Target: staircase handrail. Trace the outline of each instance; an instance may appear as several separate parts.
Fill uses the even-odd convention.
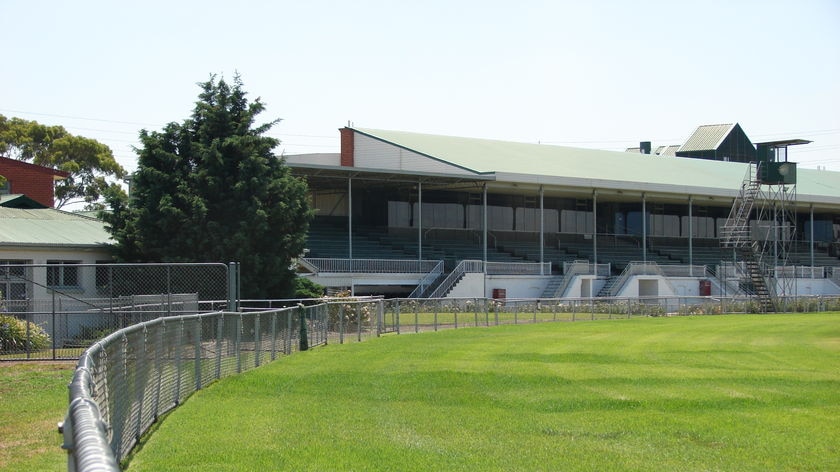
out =
[[[553,295],[554,298],[558,298],[563,296],[574,278],[575,277],[580,275],[597,275],[597,268],[587,260],[576,260],[570,263],[568,262],[563,262],[563,280],[560,286],[555,291]],[[593,274],[593,269],[595,273]]]
[[[749,216],[751,212],[756,198],[760,190],[760,182],[757,177],[760,163],[750,162],[742,183],[737,199],[734,201],[729,214],[722,228],[721,237],[721,243],[722,247],[744,247],[750,239],[749,228]]]
[[[408,298],[419,298],[431,285],[435,281],[443,274],[444,261],[440,260],[431,271],[424,276],[419,282],[416,288],[409,294]]]
[[[663,279],[667,280],[656,262],[648,261],[630,261],[620,275],[616,278],[605,296],[614,297],[633,275],[657,275],[663,277]]]
[[[484,269],[483,265],[483,261],[477,260],[462,260],[453,270],[427,298],[442,298],[445,293],[447,293],[462,276],[467,273],[483,273]]]

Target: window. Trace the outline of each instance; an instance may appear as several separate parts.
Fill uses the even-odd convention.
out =
[[[78,261],[47,261],[47,286],[52,287],[79,287],[79,268],[75,266],[81,262]]]
[[[15,310],[16,305],[9,305],[9,302],[24,300],[27,298],[28,272],[27,268],[22,265],[28,262],[21,260],[0,260],[0,302],[6,301],[7,309]]]

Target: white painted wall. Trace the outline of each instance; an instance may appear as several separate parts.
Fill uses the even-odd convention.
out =
[[[579,276],[575,276],[567,288],[565,295],[566,298],[588,298],[591,296],[596,296],[606,283],[608,279],[600,279],[593,275],[583,275]]]
[[[506,289],[506,298],[539,298],[545,289],[551,278],[550,276],[487,276],[487,287],[484,296],[489,298],[492,297],[493,289]]]
[[[452,298],[461,298],[482,297],[484,293],[484,274],[480,273],[468,273],[456,284],[450,292],[447,297]]]
[[[21,261],[25,264],[43,265],[50,261],[63,261],[84,264],[94,264],[98,262],[111,260],[111,254],[109,250],[103,247],[93,248],[71,248],[3,247],[0,250],[0,260],[7,261]],[[95,267],[78,267],[79,288],[62,288],[63,292],[71,293],[78,296],[91,297],[97,296],[95,281]],[[30,298],[49,298],[50,295],[46,287],[46,267],[35,267],[32,274],[35,284],[28,284],[27,291],[31,291]]]
[[[433,159],[418,153],[404,149],[364,135],[356,133],[354,137],[354,167],[366,168],[419,172],[429,172],[462,175],[475,175],[473,173],[447,163]]]
[[[340,166],[340,153],[311,153],[307,154],[285,155],[281,157],[285,160],[286,164],[311,165]]]
[[[792,295],[840,295],[840,288],[831,279],[811,279],[801,278],[796,280],[794,291],[796,292]],[[781,288],[776,290],[781,290]]]

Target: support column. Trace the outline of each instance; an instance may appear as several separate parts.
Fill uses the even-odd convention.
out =
[[[488,215],[487,194],[488,188],[487,184],[484,184],[483,191],[483,238],[482,236],[483,244],[483,262],[484,267],[483,271],[486,277],[487,252],[488,238]]]
[[[352,216],[353,212],[352,199],[352,177],[348,177],[348,254],[350,270],[350,286],[351,296],[355,296],[353,277],[353,257],[352,234]]]
[[[593,257],[593,267],[596,277],[597,275],[597,265],[598,261],[597,244],[597,188],[593,192]]]
[[[814,228],[814,208],[812,203],[810,206],[810,242],[809,240],[810,248],[810,256],[811,274],[811,278],[814,279],[814,268],[815,264],[814,247],[815,243]]]
[[[539,236],[540,252],[540,274],[545,276],[544,269],[544,188],[542,185],[539,187],[540,209],[540,232]]]
[[[350,260],[351,270],[352,268],[352,261],[353,257],[352,244],[352,214],[353,210],[352,203],[352,177],[349,177],[348,180],[348,256]]]
[[[642,192],[642,236],[643,262],[646,263],[647,261],[647,252],[646,248],[647,234],[647,225],[648,221],[646,210],[646,194]]]
[[[693,277],[693,196],[689,196],[688,201],[688,236],[689,258],[690,273],[689,275]]]
[[[418,234],[418,260],[422,260],[422,182],[418,180],[418,203],[417,208],[418,208],[416,220],[417,220]]]

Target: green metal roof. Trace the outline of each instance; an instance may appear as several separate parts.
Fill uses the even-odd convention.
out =
[[[6,245],[25,246],[102,246],[111,242],[110,235],[105,229],[103,221],[50,208],[32,209],[0,207],[0,246]]]
[[[22,194],[7,194],[5,195],[0,195],[0,206],[14,208],[47,208],[46,206]]]
[[[480,174],[495,174],[497,181],[524,182],[598,188],[607,188],[703,195],[736,196],[743,181],[749,164],[698,159],[670,157],[615,151],[607,151],[538,144],[424,134],[408,132],[353,128],[358,132],[451,165]],[[798,169],[797,194],[812,200],[840,206],[840,172],[818,170]]]
[[[737,124],[719,124],[715,125],[703,125],[698,127],[695,131],[678,150],[678,152],[703,151],[709,151],[718,149],[722,142],[731,132]]]

